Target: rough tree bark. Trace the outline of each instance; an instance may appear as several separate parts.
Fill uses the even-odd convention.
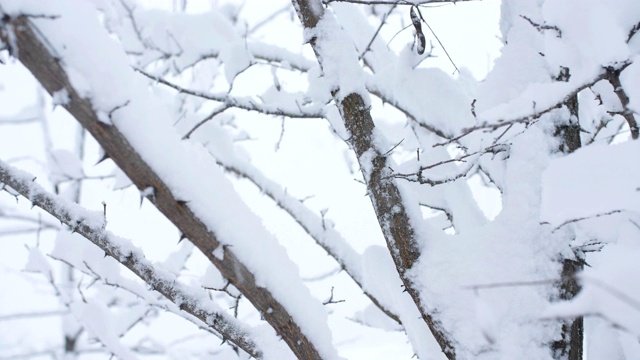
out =
[[[578,360],[583,360],[584,330],[584,326],[583,317],[578,317],[572,320],[567,320],[562,324],[561,333],[561,339],[554,342],[551,346],[555,357],[559,359]],[[582,146],[580,134],[579,107],[578,95],[576,93],[566,101],[565,105],[569,111],[569,117],[565,123],[557,125],[554,134],[560,143],[558,149],[560,151],[567,154],[574,152]],[[560,299],[566,301],[570,300],[576,296],[580,290],[580,286],[577,280],[577,275],[583,268],[583,262],[579,259],[564,259],[562,268],[561,279],[558,285],[560,293]]]
[[[19,60],[35,77],[50,94],[63,89],[68,91],[70,101],[63,106],[97,141],[103,148],[106,153],[141,191],[150,187],[154,188],[154,196],[149,199],[217,268],[263,315],[265,319],[283,339],[299,359],[322,359],[316,347],[295,322],[287,311],[268,290],[257,285],[254,274],[238,259],[231,248],[223,247],[224,255],[221,259],[213,255],[214,250],[222,245],[215,234],[190,210],[188,203],[174,197],[169,188],[147,163],[142,159],[116,127],[99,121],[90,101],[80,97],[70,83],[68,76],[57,58],[50,53],[43,37],[38,34],[30,20],[25,15],[13,18],[4,16],[1,37],[5,44],[15,44],[18,49],[13,49]],[[10,42],[8,36],[13,36]]]
[[[346,128],[350,134],[349,142],[354,151],[362,169],[368,192],[391,254],[406,290],[411,296],[418,307],[422,316],[447,358],[455,360],[455,350],[449,336],[438,321],[428,312],[422,302],[419,292],[408,276],[408,272],[419,258],[420,252],[415,233],[398,187],[389,168],[387,154],[375,145],[373,135],[375,126],[369,110],[362,96],[356,92],[335,100]],[[313,30],[325,14],[322,3],[318,0],[292,0],[302,24],[308,30]],[[310,42],[322,67],[322,57],[318,55],[318,50],[316,46],[316,39],[312,38]],[[345,41],[345,39],[334,39],[334,41]]]

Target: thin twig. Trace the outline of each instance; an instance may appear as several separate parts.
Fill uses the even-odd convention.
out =
[[[620,213],[623,211],[621,210],[613,210],[607,212],[595,214],[595,215],[578,218],[568,220],[559,225],[555,228],[552,231],[552,233],[569,224],[579,222],[585,220],[601,217],[615,214]]]
[[[217,94],[206,92],[187,89],[157,76],[151,74],[139,68],[134,68],[134,70],[151,79],[159,83],[167,86],[179,92],[209,100],[220,102],[226,106],[251,111],[255,111],[267,115],[287,116],[293,118],[323,118],[324,114],[322,110],[310,111],[306,111],[299,108],[300,112],[293,112],[265,104],[257,104],[254,99],[246,98],[236,98],[232,97],[227,94]]]
[[[371,46],[377,37],[382,28],[386,23],[386,21],[389,15],[394,11],[397,6],[397,4],[395,4],[384,14],[380,24],[376,30],[374,34],[367,45],[364,50],[359,57],[361,59],[364,57],[367,52],[371,50]]]

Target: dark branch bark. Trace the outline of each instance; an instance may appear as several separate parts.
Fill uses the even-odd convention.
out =
[[[567,153],[571,153],[581,147],[580,129],[580,125],[578,120],[579,112],[578,96],[576,95],[568,99],[565,105],[568,108],[570,115],[569,119],[565,122],[556,126],[554,136],[560,139],[559,151]]]
[[[583,360],[584,334],[584,328],[583,317],[578,317],[572,320],[566,320],[562,323],[561,330],[561,339],[553,342],[551,348],[556,359],[579,360]],[[565,102],[565,105],[569,111],[569,117],[566,122],[556,126],[555,136],[560,140],[559,151],[566,153],[571,153],[578,149],[582,146],[580,135],[579,110],[579,104],[577,93]],[[570,300],[576,296],[581,288],[577,281],[577,275],[583,268],[583,264],[580,260],[568,259],[564,259],[562,265],[561,281],[557,284],[560,292],[560,299],[566,301]]]
[[[629,99],[621,84],[619,76],[622,71],[621,69],[608,69],[607,72],[609,81],[613,87],[615,93],[618,97],[620,101],[623,108],[622,115],[625,119],[630,129],[631,135],[634,140],[638,138],[640,134],[637,122],[636,121],[633,112],[629,110],[628,105],[630,100]]]
[[[192,212],[188,205],[176,198],[166,184],[140,156],[116,127],[99,121],[90,101],[80,97],[70,83],[67,75],[59,62],[49,51],[41,36],[37,35],[30,21],[25,17],[14,18],[5,17],[1,37],[5,43],[10,44],[7,37],[10,31],[15,32],[15,43],[19,49],[18,58],[32,73],[49,93],[64,89],[68,91],[70,101],[64,106],[93,136],[111,158],[140,190],[152,187],[155,191],[155,196],[150,200],[218,269],[263,315],[265,319],[285,341],[299,359],[321,359],[315,346],[301,330],[284,307],[272,295],[269,290],[258,286],[253,273],[239,260],[230,247],[223,247],[224,255],[221,259],[213,255],[214,251],[222,245],[215,234]]]
[[[584,334],[584,326],[583,317],[581,316],[571,320],[567,320],[562,324],[561,333],[561,339],[554,342],[551,346],[554,353],[554,358],[558,359],[579,360],[583,360]],[[565,259],[563,263],[561,280],[559,284],[560,290],[560,299],[566,301],[570,300],[575,297],[581,288],[577,281],[576,274],[583,269],[583,264],[580,260]]]
[[[335,99],[345,126],[351,135],[349,142],[355,152],[361,167],[367,186],[368,192],[394,262],[406,289],[413,299],[421,313],[423,318],[443,351],[449,359],[455,359],[455,350],[452,346],[452,342],[440,323],[429,313],[425,310],[419,292],[406,274],[413,266],[420,256],[420,251],[415,236],[415,232],[406,209],[398,187],[389,168],[387,155],[375,146],[373,133],[375,126],[368,107],[360,94],[356,93],[351,93],[342,98]],[[320,0],[292,0],[302,24],[308,29],[313,29],[324,15],[315,13],[312,9],[317,9],[320,5]],[[316,40],[311,38],[311,44],[317,56]],[[321,67],[323,68],[322,57],[318,56]],[[349,41],[344,39],[334,39],[334,41]]]

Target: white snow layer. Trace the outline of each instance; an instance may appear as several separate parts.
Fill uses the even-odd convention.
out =
[[[623,210],[640,212],[640,168],[630,165],[628,159],[636,157],[640,152],[640,143],[634,141],[611,146],[603,145],[593,145],[580,149],[574,153],[565,157],[552,160],[550,164],[543,174],[543,198],[541,210],[541,220],[551,223],[555,227],[567,221]]]
[[[111,113],[111,120],[132,146],[165,182],[177,198],[189,202],[189,207],[209,228],[224,245],[232,245],[233,251],[255,276],[258,285],[267,288],[286,309],[324,358],[335,359],[338,355],[332,344],[326,311],[320,302],[312,296],[300,279],[298,270],[288,257],[285,251],[265,229],[260,220],[240,198],[208,152],[200,145],[182,141],[171,126],[163,105],[158,102],[148,89],[144,78],[132,70],[126,55],[119,44],[101,26],[95,9],[90,2],[60,1],[45,4],[33,0],[21,2],[2,1],[3,8],[11,14],[26,12],[57,15],[56,19],[32,19],[63,64],[70,77],[72,85],[91,101],[96,112]],[[328,24],[322,34],[335,36],[336,24]],[[343,90],[356,90],[347,82]],[[260,243],[260,252],[255,251],[256,242]],[[78,36],[78,29],[82,29],[82,36]]]

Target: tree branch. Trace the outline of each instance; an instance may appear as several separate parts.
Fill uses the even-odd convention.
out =
[[[260,174],[256,174],[249,164],[232,164],[219,158],[217,162],[227,171],[251,182],[265,195],[271,199],[283,210],[289,214],[294,221],[323,249],[336,260],[342,270],[346,272],[363,291],[376,306],[397,323],[401,324],[400,318],[389,307],[382,304],[375,295],[364,286],[364,277],[360,269],[360,261],[355,262],[352,260],[360,257],[344,238],[333,228],[323,228],[322,219],[313,213],[298,200],[284,192],[275,184]]]
[[[61,65],[60,59],[51,54],[44,35],[40,34],[28,18],[21,16],[13,18],[6,16],[0,37],[5,43],[9,43],[8,35],[12,37],[12,42],[19,50],[19,61],[26,66],[50,94],[65,88],[69,95],[69,100],[64,106],[93,136],[111,158],[136,186],[139,190],[152,189],[154,194],[148,198],[218,269],[263,315],[265,319],[283,339],[298,358],[311,359],[320,359],[318,348],[301,329],[284,305],[267,289],[257,284],[256,276],[238,257],[231,246],[223,246],[218,234],[214,233],[194,212],[184,200],[177,198],[162,178],[142,157],[133,147],[127,138],[113,125],[100,121],[91,101],[80,96],[70,83],[68,75]],[[218,253],[222,250],[222,256],[214,256]]]
[[[304,111],[298,108],[299,111],[293,112],[276,107],[263,104],[257,104],[254,100],[245,98],[236,98],[232,97],[227,94],[217,94],[187,89],[166,80],[160,77],[150,74],[139,68],[133,68],[138,72],[147,77],[159,83],[167,86],[181,93],[219,102],[223,103],[226,108],[232,107],[249,111],[255,111],[266,115],[285,116],[295,118],[321,118],[325,116],[321,110],[313,111]]]
[[[628,105],[630,101],[620,81],[620,74],[623,69],[614,69],[612,68],[607,70],[608,79],[613,87],[614,91],[621,103],[623,110],[621,114],[626,121],[630,129],[632,139],[636,140],[640,136],[638,125],[635,119],[634,113],[630,110],[629,111]]]
[[[599,81],[605,79],[609,79],[611,75],[611,71],[621,72],[629,66],[632,63],[628,61],[618,65],[617,67],[609,69],[610,68],[605,68],[601,73],[591,80],[585,83],[580,85],[557,102],[541,110],[535,110],[532,114],[511,119],[503,119],[493,123],[486,121],[472,127],[464,129],[463,134],[455,139],[457,139],[474,131],[483,129],[494,130],[506,126],[519,123],[527,124],[537,119],[553,110],[560,108],[572,98],[576,96],[581,91],[592,86]]]
[[[443,351],[449,359],[455,359],[455,350],[451,341],[439,322],[425,310],[419,292],[407,274],[421,255],[413,226],[397,184],[388,166],[388,158],[385,154],[386,150],[379,149],[376,143],[375,126],[369,108],[361,94],[354,92],[338,96],[340,89],[333,89],[333,95],[345,125],[351,136],[349,142],[355,152],[361,167],[369,195],[394,262],[406,289],[418,307],[423,318]],[[292,0],[301,22],[307,31],[313,31],[321,20],[325,20],[324,16],[333,16],[325,12],[320,0]],[[328,52],[334,50],[333,45],[338,45],[342,41],[351,41],[343,38],[329,38],[329,35],[320,40],[314,37],[309,41],[324,72],[330,66],[346,66],[352,64],[326,64],[323,59],[332,58]],[[358,60],[354,50],[354,62]]]
[[[134,247],[130,241],[116,237],[110,232],[104,229],[104,223],[98,220],[102,218],[100,213],[96,214],[66,200],[60,196],[49,193],[34,181],[34,177],[10,166],[0,160],[0,183],[7,185],[37,206],[41,208],[90,241],[130,270],[154,289],[171,301],[175,303],[184,311],[194,316],[221,334],[224,338],[228,339],[253,357],[261,358],[262,354],[247,332],[239,327],[239,323],[224,313],[210,310],[216,305],[207,300],[206,294],[189,287],[178,282],[175,276],[158,268],[145,258],[141,250]]]

